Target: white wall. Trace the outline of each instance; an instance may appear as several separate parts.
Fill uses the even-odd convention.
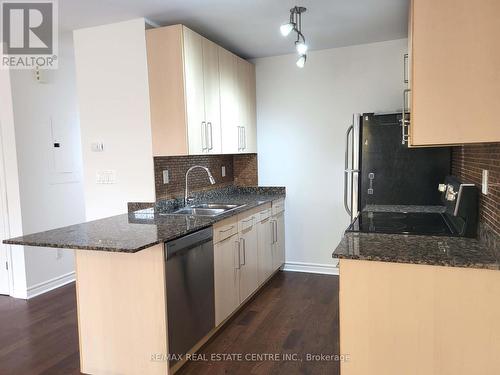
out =
[[[332,254],[349,222],[343,207],[343,181],[345,132],[351,121],[353,113],[392,111],[401,108],[403,84],[403,55],[407,49],[407,39],[310,52],[305,68],[300,69],[295,66],[296,54],[256,59],[257,95],[257,116],[259,183],[263,185],[286,186],[287,191],[286,208],[286,262],[289,269],[306,269],[332,272]]]
[[[149,99],[148,74],[147,67],[144,18],[129,21],[78,30],[74,32],[78,96],[80,114],[84,171],[84,188],[87,220],[94,219],[127,212],[127,201],[140,201],[153,202],[155,198]],[[96,184],[96,173],[100,170],[116,170],[116,184]],[[104,143],[104,152],[91,152],[91,143],[98,141]]]
[[[10,73],[8,70],[0,69],[0,121],[1,139],[0,152],[2,152],[0,159],[0,191],[3,197],[3,206],[1,210],[4,215],[4,233],[5,237],[15,237],[23,234],[22,224],[21,203],[20,195],[14,119],[12,100]],[[9,291],[12,296],[20,298],[27,298],[27,293],[24,249],[22,246],[16,246],[2,245],[10,266],[9,273]]]
[[[81,159],[79,123],[77,109],[73,51],[71,34],[59,34],[59,69],[42,72],[43,84],[36,81],[32,70],[11,70],[12,101],[13,105],[22,219],[23,233],[39,232],[84,221],[83,187],[81,176]],[[25,247],[25,267],[28,298],[74,279],[74,259],[72,250],[62,250]],[[56,139],[62,146],[57,149],[52,146]],[[16,252],[20,249],[12,247],[12,252]]]

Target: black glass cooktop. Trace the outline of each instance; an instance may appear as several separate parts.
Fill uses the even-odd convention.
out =
[[[362,212],[350,226],[346,231],[351,232],[384,233],[393,234],[408,234],[453,236],[458,235],[447,222],[444,214],[438,213],[433,213],[411,212],[407,213],[401,212]]]

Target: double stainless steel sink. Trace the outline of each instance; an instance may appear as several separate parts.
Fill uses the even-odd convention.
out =
[[[217,216],[242,207],[246,205],[234,204],[204,203],[206,204],[197,204],[183,207],[173,212],[169,213],[169,215],[176,215],[199,216]]]

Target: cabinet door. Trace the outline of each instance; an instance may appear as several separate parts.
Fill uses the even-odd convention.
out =
[[[237,63],[237,56],[224,49],[219,46],[219,64],[220,86],[220,106],[222,150],[222,154],[233,154],[239,152],[238,147],[238,102]]]
[[[276,241],[277,248],[277,252],[278,268],[282,266],[285,262],[285,229],[284,212],[281,212],[277,217],[276,221],[277,229],[276,228],[277,236]]]
[[[241,126],[240,141],[239,151],[245,153],[252,153],[256,152],[256,137],[255,90],[255,67],[249,62],[239,58],[237,67],[238,83],[238,99],[239,103],[238,118],[238,125]]]
[[[239,293],[239,267],[238,260],[239,240],[238,235],[234,235],[214,245],[214,275],[215,297],[215,318],[217,326],[227,318],[239,305],[240,300]]]
[[[495,109],[500,101],[500,50],[499,46],[500,24],[498,17],[500,13],[500,1],[484,0],[471,1],[467,0],[413,0],[411,6],[410,27],[411,47],[410,54],[412,74],[411,81],[411,104],[410,145],[421,146],[500,141],[500,130]]]
[[[257,140],[256,117],[256,84],[255,67],[251,62],[247,62],[247,103],[247,113],[246,136],[246,143],[247,141],[245,152],[250,153],[257,153]]]
[[[204,86],[202,37],[184,26],[183,31],[184,63],[185,87],[187,122],[188,143],[189,155],[203,154],[207,147],[206,136],[205,107]]]
[[[240,274],[240,302],[242,302],[248,298],[259,286],[258,271],[258,246],[257,229],[256,225],[252,225],[252,226],[244,230],[240,234],[240,261],[241,265]]]
[[[207,128],[206,129],[206,152],[217,154],[221,154],[221,132],[220,109],[220,82],[219,71],[218,46],[204,37],[202,42],[203,58],[203,74],[204,96],[205,118]]]
[[[257,224],[258,236],[258,265],[259,283],[261,284],[269,277],[272,272],[273,267],[272,244],[272,234],[271,230],[272,224],[270,218],[265,219]]]

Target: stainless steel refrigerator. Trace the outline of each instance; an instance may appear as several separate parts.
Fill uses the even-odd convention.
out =
[[[441,197],[437,187],[451,173],[451,147],[441,147],[410,148],[401,142],[402,133],[401,122],[401,113],[364,113],[366,114],[354,114],[352,124],[347,128],[346,139],[344,181],[344,206],[353,221],[360,211],[368,205],[441,205]]]

